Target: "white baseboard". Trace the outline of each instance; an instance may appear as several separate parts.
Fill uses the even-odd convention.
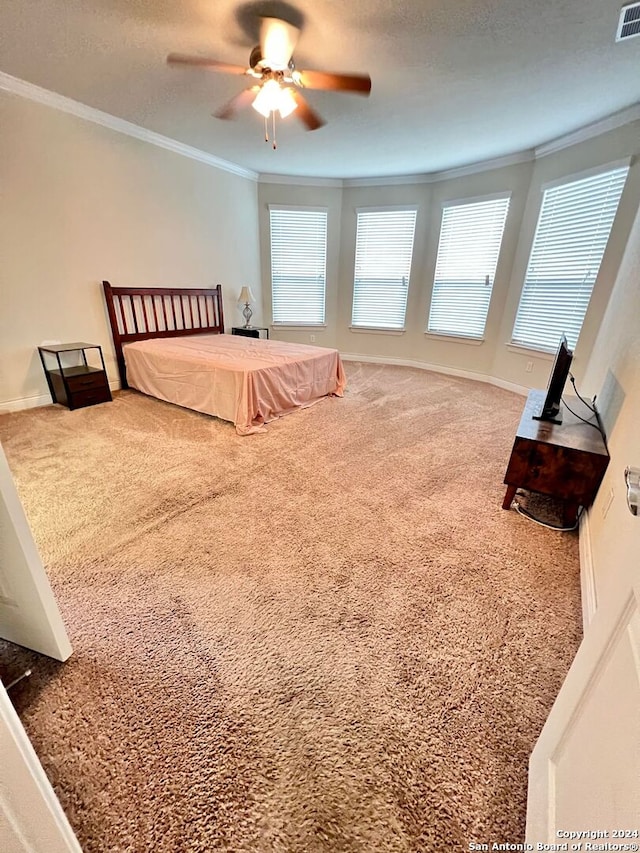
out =
[[[51,395],[49,393],[41,395],[0,402],[0,413],[9,413],[43,406],[52,405]],[[109,384],[111,391],[120,390],[120,380],[110,380]]]
[[[597,607],[597,597],[591,540],[589,514],[590,510],[585,510],[581,516],[579,528],[579,549],[580,571],[581,592],[583,619],[583,634],[594,617]]]
[[[48,405],[51,405],[52,402],[50,394],[36,396],[1,402],[0,403],[0,413],[6,413]]]
[[[524,386],[518,385],[499,378],[484,374],[441,365],[405,359],[357,354],[341,353],[341,358],[346,361],[357,361],[371,363],[388,364],[411,367],[487,383],[524,396],[528,395],[530,389]]]

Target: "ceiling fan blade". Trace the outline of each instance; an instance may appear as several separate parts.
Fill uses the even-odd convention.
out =
[[[171,65],[186,65],[209,68],[215,71],[233,74],[245,74],[247,71],[246,67],[224,63],[210,58],[180,54],[176,53],[172,53],[167,56],[167,63]]]
[[[275,70],[283,70],[287,68],[300,33],[298,28],[283,20],[264,17],[261,22],[260,37],[260,47],[263,64]]]
[[[259,90],[259,86],[252,86],[242,91],[220,108],[213,114],[216,118],[223,119],[231,119],[235,118],[238,112],[245,107],[251,104],[255,97],[256,92]]]
[[[298,118],[304,123],[309,131],[315,130],[323,126],[325,123],[321,116],[312,109],[306,100],[298,90],[291,88],[292,93],[298,107],[295,113]]]
[[[371,80],[369,75],[350,75],[316,71],[296,70],[293,78],[304,88],[327,90],[347,91],[368,96],[371,90]]]

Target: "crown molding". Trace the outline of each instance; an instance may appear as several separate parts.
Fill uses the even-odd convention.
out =
[[[392,186],[426,184],[433,182],[431,174],[415,174],[413,175],[399,175],[393,176],[344,179],[343,182],[344,187],[350,188],[355,187]]]
[[[102,126],[114,131],[178,154],[241,177],[257,181],[258,177],[257,173],[175,140],[144,128],[132,123],[43,88],[0,71],[0,90],[22,97]]]
[[[430,184],[534,161],[555,152],[572,146],[628,124],[640,119],[640,104],[636,104],[603,119],[537,147],[490,160],[445,170],[422,174],[348,179],[298,178],[268,175],[260,175],[258,182],[306,185],[325,185],[349,187],[397,186],[401,185]]]
[[[535,148],[534,152],[535,160],[540,158],[596,137],[640,119],[640,104],[635,104],[605,118],[570,133],[557,138]]]
[[[640,102],[578,130],[562,136],[534,148],[490,160],[445,170],[420,174],[347,179],[283,175],[264,173],[260,174],[211,154],[43,88],[0,71],[0,90],[13,94],[67,113],[191,159],[244,178],[266,184],[329,187],[364,187],[430,184],[533,161],[608,132],[640,119]]]
[[[441,171],[417,175],[407,175],[376,178],[344,179],[344,187],[358,187],[412,184],[431,184],[506,167],[512,165],[533,161],[534,155],[532,150],[526,150],[486,161]]]
[[[338,179],[315,177],[301,177],[267,174],[260,174],[258,183],[306,186],[326,186],[352,188],[430,184],[502,168],[509,166],[534,161],[534,155],[533,150],[527,150],[490,160],[438,172],[420,174]]]
[[[533,162],[535,158],[533,149],[527,149],[527,150],[511,154],[469,165],[432,173],[429,176],[432,183],[464,177],[470,175],[489,171],[529,162]]]
[[[269,173],[261,173],[258,178],[258,182],[262,184],[274,184],[304,186],[321,186],[342,188],[344,185],[344,180],[337,178],[309,177],[273,174]]]
[[[306,186],[321,186],[342,188],[351,187],[412,185],[432,182],[430,175],[403,175],[383,177],[377,177],[346,179],[338,178],[296,176],[261,173],[259,177],[259,184],[272,184]]]

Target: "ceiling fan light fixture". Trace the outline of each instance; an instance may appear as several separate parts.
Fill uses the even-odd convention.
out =
[[[266,118],[273,112],[279,111],[280,115],[284,118],[292,113],[298,106],[296,102],[292,91],[288,88],[282,88],[276,80],[271,79],[264,83],[257,94],[252,104],[254,109]]]
[[[202,67],[219,72],[245,76],[249,78],[249,85],[212,114],[218,119],[234,119],[241,109],[250,104],[265,120],[265,140],[269,141],[269,122],[275,148],[276,113],[284,119],[297,110],[296,116],[307,131],[315,131],[326,123],[308,102],[300,90],[320,90],[351,93],[368,96],[371,90],[371,80],[368,74],[347,74],[312,70],[300,71],[296,70],[293,53],[301,32],[302,16],[296,12],[296,17],[300,19],[300,27],[286,20],[258,15],[261,20],[259,44],[251,50],[248,66],[233,65],[211,58],[175,53],[167,55],[167,62],[173,66]]]
[[[266,118],[279,107],[280,95],[281,90],[279,85],[275,80],[271,79],[264,83],[260,88],[252,104],[254,109]]]

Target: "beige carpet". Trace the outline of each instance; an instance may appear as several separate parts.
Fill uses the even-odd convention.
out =
[[[502,508],[503,477],[524,399],[487,385],[407,368],[347,363],[348,393],[274,422],[263,436],[238,437],[231,425],[129,392],[116,395],[114,402],[72,412],[54,406],[0,417],[0,434],[76,651],[64,665],[0,643],[0,668],[10,675],[29,663],[35,674],[12,691],[13,701],[85,851],[249,851],[418,853],[469,850],[469,843],[523,841],[528,757],[575,652],[581,635],[577,535],[550,531]]]

